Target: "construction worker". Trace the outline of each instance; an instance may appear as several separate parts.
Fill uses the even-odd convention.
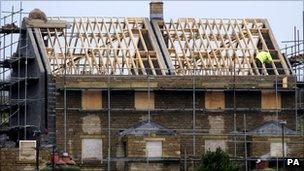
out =
[[[262,51],[258,53],[256,57],[256,63],[257,67],[259,70],[260,74],[264,73],[263,72],[263,65],[261,64],[265,64],[266,68],[270,68],[268,66],[270,65],[272,61],[273,61],[270,53],[268,52]]]

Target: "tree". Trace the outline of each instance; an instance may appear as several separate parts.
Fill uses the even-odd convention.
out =
[[[224,151],[220,149],[222,148],[217,148],[216,151],[212,152],[213,151],[207,151],[202,157],[200,165],[197,170],[198,171],[237,171],[238,169],[235,164],[231,161],[229,155]]]

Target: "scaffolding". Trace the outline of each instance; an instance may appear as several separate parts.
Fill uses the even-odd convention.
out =
[[[12,6],[11,11],[3,11],[1,8],[1,26],[0,31],[1,41],[1,62],[0,60],[1,68],[1,94],[1,104],[0,127],[1,131],[6,132],[12,129],[17,129],[17,139],[27,139],[27,127],[31,126],[27,123],[27,104],[30,99],[28,98],[27,87],[29,79],[28,74],[28,52],[27,48],[28,38],[25,32],[22,28],[22,23],[24,12],[22,8],[22,1],[18,5]]]
[[[172,112],[183,112],[191,116],[191,128],[167,126],[183,136],[190,137],[191,142],[182,144],[181,155],[178,159],[174,158],[165,160],[178,162],[183,170],[187,170],[187,168],[200,160],[198,138],[210,135],[201,125],[200,116],[221,112],[231,114],[233,126],[231,132],[211,134],[215,136],[227,136],[227,142],[233,146],[230,154],[234,160],[241,163],[247,171],[252,168],[252,162],[256,161],[258,157],[250,157],[247,146],[250,142],[265,144],[270,142],[249,140],[250,136],[259,134],[246,131],[251,122],[250,117],[251,112],[267,112],[275,114],[275,124],[280,124],[282,111],[288,111],[294,115],[295,123],[293,130],[303,138],[303,92],[303,66],[292,64],[295,75],[289,71],[287,58],[301,55],[301,42],[282,50],[283,55],[275,50],[276,58],[272,64],[274,75],[268,75],[266,68],[262,68],[264,76],[259,71],[254,62],[254,53],[260,51],[263,47],[269,51],[267,43],[264,39],[263,33],[268,33],[270,29],[263,26],[263,21],[257,20],[236,20],[181,19],[164,23],[158,23],[162,38],[166,37],[168,52],[167,61],[162,61],[165,52],[158,51],[156,45],[157,37],[149,37],[152,29],[148,20],[141,18],[76,18],[52,17],[49,22],[60,20],[70,20],[70,27],[30,29],[36,34],[44,38],[45,53],[48,57],[51,73],[56,76],[58,92],[63,92],[63,107],[56,107],[57,113],[63,114],[64,152],[68,151],[69,128],[68,119],[70,111],[87,112],[81,106],[72,108],[68,106],[68,93],[72,91],[98,90],[107,92],[107,104],[105,108],[92,110],[100,115],[107,115],[107,126],[101,129],[107,132],[108,145],[107,150],[107,157],[102,160],[107,163],[107,169],[111,170],[112,163],[120,160],[113,151],[114,144],[111,140],[119,130],[127,128],[114,126],[112,118],[116,111],[133,112],[144,112],[148,117],[148,121],[154,121],[157,115]],[[27,126],[27,104],[29,100],[27,92],[27,84],[36,77],[28,77],[28,35],[22,39],[22,1],[19,10],[12,9],[11,14],[1,18],[1,25],[15,23],[14,16],[19,15],[19,29],[1,30],[1,59],[0,63],[2,67],[1,80],[1,129],[9,125],[13,125],[11,118],[18,115],[16,127]],[[112,107],[111,93],[120,90],[144,91],[148,93],[147,102],[152,101],[151,94],[160,90],[191,93],[191,106],[176,108],[150,108],[139,110],[132,108]],[[275,108],[267,110],[259,107],[238,107],[237,102],[237,94],[241,91],[258,92],[262,90],[271,90],[275,92]],[[232,106],[222,109],[209,109],[197,106],[199,92],[228,91],[232,93]],[[105,79],[106,86],[92,87],[88,86],[78,87],[69,84],[75,79],[99,79]],[[279,97],[281,92],[289,92],[294,93],[294,107],[279,108]],[[160,79],[175,80],[188,80],[188,85],[176,87],[171,85],[160,88],[155,86],[155,81]],[[141,80],[144,86],[135,88],[126,88],[113,84],[118,80],[124,81]],[[259,78],[255,77],[260,75],[260,79],[270,78],[269,82],[274,86],[266,88],[258,87],[256,83]],[[215,80],[205,87],[197,85],[219,75],[228,82]],[[143,157],[135,159],[125,157],[124,162],[140,161],[148,163],[155,160]],[[273,157],[268,160],[275,162],[277,169],[284,158],[284,157]],[[295,141],[299,151],[304,149],[304,141]],[[287,74],[291,80],[286,88],[282,80]],[[164,68],[168,60],[172,64],[172,68]],[[24,133],[19,139],[27,139],[25,128]],[[14,86],[18,86],[16,94],[12,95]],[[11,76],[13,67],[15,67],[16,75]],[[243,82],[252,78],[254,83]],[[20,35],[18,42],[13,34]],[[199,36],[203,34],[208,34],[204,38]],[[260,39],[261,47],[257,47]],[[206,33],[200,33],[202,29]],[[19,42],[25,39],[25,43]],[[35,100],[46,100],[44,99],[31,99]],[[211,31],[215,29],[217,33]],[[297,79],[292,79],[293,75]],[[239,77],[247,78],[243,80]],[[288,53],[289,49],[293,52]],[[209,50],[214,48],[218,50]],[[196,40],[192,40],[195,36]],[[197,47],[199,43],[201,47]]]
[[[155,88],[151,82],[166,77],[171,77],[171,81],[174,80],[174,76],[157,76],[150,75],[140,78],[146,81],[146,87],[134,88],[131,90],[140,91],[145,91],[149,94],[151,94],[160,90],[165,91],[187,92],[192,93],[192,107],[170,108],[150,108],[138,110],[139,109],[120,107],[112,107],[111,102],[111,96],[112,92],[127,90],[131,88],[114,87],[115,83],[127,79],[131,80],[138,79],[139,76],[118,76],[106,76],[108,86],[103,88],[93,87],[70,87],[69,81],[73,80],[67,76],[67,83],[58,91],[64,91],[64,108],[58,107],[55,109],[59,113],[64,110],[65,118],[69,118],[69,113],[74,112],[82,112],[97,113],[104,116],[107,112],[108,123],[108,127],[101,127],[102,131],[108,132],[108,157],[103,162],[107,162],[108,170],[110,170],[111,163],[119,160],[111,149],[115,146],[115,142],[111,143],[111,136],[115,136],[118,131],[128,128],[122,127],[118,127],[112,119],[115,118],[116,112],[134,113],[139,112],[146,113],[148,120],[157,122],[156,117],[163,114],[168,116],[169,113],[180,112],[188,114],[192,121],[192,128],[174,127],[171,125],[164,125],[176,131],[181,135],[187,137],[192,137],[191,143],[187,143],[182,145],[180,162],[189,166],[200,160],[200,156],[197,156],[197,151],[201,148],[197,143],[197,138],[210,135],[206,130],[202,128],[200,118],[202,115],[215,114],[220,112],[228,114],[232,114],[233,120],[233,131],[226,133],[211,134],[214,136],[225,136],[230,137],[227,142],[234,146],[231,154],[234,161],[243,162],[243,166],[247,168],[252,168],[252,162],[259,158],[247,156],[247,144],[252,142],[255,143],[265,144],[270,143],[267,141],[254,141],[247,138],[253,135],[259,135],[256,133],[251,133],[243,130],[248,130],[246,125],[252,125],[250,120],[252,113],[275,113],[275,119],[277,125],[281,120],[284,112],[289,112],[291,118],[295,118],[295,124],[291,128],[303,137],[303,133],[300,129],[302,114],[301,101],[297,98],[302,90],[299,86],[302,85],[294,80],[293,86],[286,88],[282,88],[284,87],[280,77],[275,76],[273,88],[263,88],[262,90],[271,90],[275,92],[276,104],[274,109],[264,109],[247,107],[240,107],[236,105],[237,93],[241,91],[259,92],[261,89],[257,88],[241,88],[249,84],[245,82],[236,82],[228,87],[220,89],[196,87],[201,81],[199,77],[194,75],[187,78],[183,76],[175,76],[177,79],[186,79],[193,82],[188,88]],[[80,107],[71,107],[67,106],[68,96],[69,92],[78,91],[86,91],[84,90],[103,91],[107,92],[107,106],[101,109],[87,110]],[[203,107],[197,107],[197,94],[204,92],[213,92],[216,91],[228,91],[233,93],[233,107],[222,109],[207,109]],[[279,107],[279,99],[280,93],[291,92],[295,97],[295,107]],[[128,162],[137,161],[144,161],[149,162],[149,158],[134,159],[130,158],[125,158]],[[295,141],[291,143],[300,145],[298,149],[300,152],[304,147],[303,141]],[[270,161],[282,163],[283,157],[270,158]],[[66,151],[68,141],[71,137],[65,133],[65,149]],[[69,126],[65,119],[64,130],[69,130]],[[91,76],[87,75],[81,77],[88,78],[96,78],[96,76]],[[149,95],[147,100],[151,102],[151,96]],[[276,166],[281,168],[281,164]],[[187,117],[184,122],[188,121]],[[242,124],[238,121],[242,120]],[[176,162],[176,159],[171,160]],[[187,154],[184,154],[185,150]],[[174,114],[169,115],[174,116]]]
[[[298,121],[299,122],[303,123],[304,119],[303,111],[304,107],[303,101],[304,95],[304,88],[303,90],[304,82],[304,52],[304,47],[303,40],[300,40],[300,30],[298,30],[296,26],[293,29],[293,40],[283,41],[281,42],[285,44],[285,46],[281,50],[285,57],[289,59],[290,64],[292,67],[296,76],[297,81],[299,89],[298,88],[297,99],[297,106],[296,106],[300,111],[300,115]],[[303,125],[298,128],[302,131],[303,131]]]
[[[45,51],[51,70],[55,77],[57,89],[63,92],[63,108],[57,106],[56,111],[60,113],[63,111],[64,141],[63,151],[67,151],[67,144],[70,137],[67,133],[69,129],[68,120],[70,111],[88,112],[80,107],[70,108],[67,104],[69,91],[99,90],[107,92],[107,107],[93,111],[102,115],[106,112],[108,121],[107,128],[102,128],[107,134],[108,145],[106,162],[108,170],[111,170],[111,165],[120,159],[116,157],[113,151],[114,145],[112,139],[119,130],[127,128],[119,127],[112,121],[116,111],[133,112],[139,111],[147,113],[148,121],[155,121],[154,118],[161,113],[172,112],[183,112],[192,114],[192,128],[179,128],[168,125],[169,128],[173,129],[183,136],[191,138],[191,143],[182,144],[180,163],[187,166],[192,165],[200,160],[199,152],[198,137],[211,135],[198,125],[200,116],[220,112],[228,112],[232,117],[233,129],[227,133],[211,134],[215,136],[229,136],[227,142],[233,146],[230,154],[235,161],[242,162],[246,170],[253,168],[252,163],[259,158],[250,156],[247,148],[248,143],[258,143],[265,144],[269,141],[252,141],[248,137],[260,134],[248,132],[247,125],[252,125],[248,119],[253,112],[265,112],[276,114],[273,119],[278,127],[283,116],[282,112],[287,111],[292,113],[295,124],[292,128],[298,134],[300,133],[298,120],[300,110],[298,96],[300,89],[298,80],[293,78],[293,72],[289,68],[288,60],[278,51],[276,43],[271,44],[271,36],[266,39],[267,34],[272,34],[264,20],[207,20],[181,19],[174,22],[152,24],[155,30],[158,25],[163,37],[156,37],[159,41],[164,37],[168,52],[166,56],[164,50],[159,54],[167,57],[165,63],[173,64],[171,68],[157,68],[150,64],[160,64],[159,60],[151,61],[149,55],[154,54],[156,50],[147,48],[142,32],[150,32],[147,22],[145,27],[133,24],[145,20],[138,18],[127,19],[111,18],[74,18],[54,17],[49,20],[67,20],[71,27],[65,29],[41,29],[41,33],[46,36]],[[149,103],[151,99],[151,93],[161,90],[187,92],[192,92],[192,107],[176,108],[164,108],[140,110],[122,107],[111,107],[111,93],[119,90],[146,91]],[[237,93],[242,91],[258,92],[262,90],[270,90],[275,92],[275,108],[267,110],[256,107],[238,107],[237,102]],[[233,105],[224,109],[207,109],[203,107],[197,107],[197,94],[201,92],[212,92],[215,91],[228,91],[233,93]],[[254,66],[254,54],[262,49],[271,52],[275,57],[272,67],[273,74],[269,74],[265,67],[262,68],[263,73],[255,72],[261,69]],[[294,93],[295,107],[280,107],[279,97],[281,92],[289,92]],[[73,84],[73,79],[77,80],[80,76],[82,80],[99,79],[107,83],[106,86],[78,86]],[[186,86],[160,86],[156,88],[152,81],[166,78],[168,82],[176,80],[184,80],[188,81]],[[145,86],[135,88],[114,86],[116,81],[129,82],[126,80],[138,80],[145,82]],[[281,167],[285,156],[281,157],[276,156],[268,160],[274,162],[277,168]],[[222,78],[222,81],[215,80],[205,87],[196,85],[213,78]],[[258,79],[272,84],[268,88],[256,86]],[[149,163],[150,158],[140,158],[134,159],[126,157],[127,162],[142,161]],[[300,152],[304,147],[304,142],[296,141],[292,144],[297,144]],[[286,83],[281,80],[286,77],[292,81]],[[127,44],[133,44],[133,46],[124,47]],[[198,35],[207,34],[204,38]],[[114,30],[121,27],[125,29]],[[286,89],[284,84],[289,84]],[[200,33],[201,30],[208,33]],[[267,76],[270,80],[264,80]],[[169,160],[176,161],[176,159],[166,159]],[[223,62],[214,61],[218,59]],[[243,126],[239,123],[241,119]],[[126,39],[130,43],[125,43]],[[196,47],[200,43],[200,48]],[[223,86],[225,81],[227,86]],[[215,29],[216,33],[211,32]]]

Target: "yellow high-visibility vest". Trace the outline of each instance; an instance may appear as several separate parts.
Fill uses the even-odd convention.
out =
[[[259,52],[256,57],[256,58],[260,60],[261,63],[271,63],[273,61],[270,53],[269,52],[261,51],[263,52]]]

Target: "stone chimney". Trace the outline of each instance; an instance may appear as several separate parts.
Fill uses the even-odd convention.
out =
[[[152,2],[150,2],[150,19],[152,20],[156,19],[163,20],[163,2],[160,0],[152,0]]]

